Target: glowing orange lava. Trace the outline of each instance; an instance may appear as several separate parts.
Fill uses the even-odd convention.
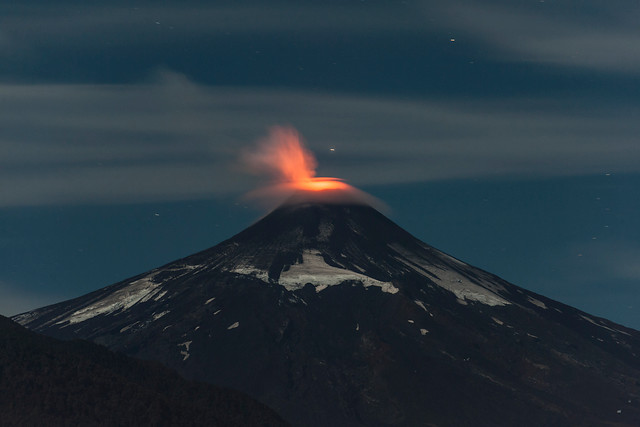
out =
[[[273,127],[268,137],[260,142],[256,150],[245,153],[245,161],[255,172],[270,174],[276,183],[297,190],[314,191],[337,190],[345,190],[352,187],[338,178],[324,177],[315,177],[315,170],[317,163],[314,156],[305,146],[298,133],[295,129],[286,127]]]
[[[275,201],[291,198],[292,202],[317,201],[329,203],[345,203],[378,204],[375,199],[338,178],[326,177],[315,177],[317,163],[315,157],[305,146],[300,136],[296,130],[290,127],[273,127],[266,138],[262,139],[255,148],[244,152],[243,159],[244,163],[252,172],[268,176],[272,179],[268,185],[248,193],[247,198]]]
[[[341,180],[337,178],[321,177],[316,178],[312,178],[308,180],[304,180],[293,182],[294,186],[302,190],[311,191],[340,190],[346,190],[352,187]]]

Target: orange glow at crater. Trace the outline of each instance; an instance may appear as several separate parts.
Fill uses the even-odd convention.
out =
[[[345,190],[352,187],[338,178],[324,177],[315,177],[317,162],[314,156],[305,146],[299,134],[295,129],[288,127],[273,127],[270,132],[268,137],[260,141],[256,149],[246,152],[244,158],[246,164],[255,172],[271,176],[274,184],[300,190],[310,191]]]
[[[341,180],[337,178],[321,177],[317,178],[312,178],[306,181],[299,181],[294,183],[295,186],[303,190],[310,191],[339,190],[346,190],[352,187]]]
[[[243,162],[252,172],[270,177],[270,183],[266,186],[247,194],[248,198],[274,202],[281,202],[290,197],[290,203],[313,201],[336,203],[378,204],[375,199],[338,178],[328,177],[315,177],[317,164],[315,157],[305,146],[298,132],[290,127],[273,127],[270,131],[268,136],[258,142],[257,146],[250,150],[245,151],[243,155]]]

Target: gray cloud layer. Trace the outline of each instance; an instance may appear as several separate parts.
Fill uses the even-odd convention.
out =
[[[423,3],[425,11],[444,17],[444,22],[462,34],[466,41],[476,41],[496,51],[492,54],[512,61],[525,62],[536,62],[614,72],[633,73],[640,71],[640,28],[637,24],[640,14],[640,5],[629,2],[563,2],[547,1],[517,2],[501,0],[477,1],[455,0],[444,5],[433,6],[430,2]]]
[[[418,37],[427,35],[457,38],[460,43],[475,44],[485,53],[506,61],[534,62],[626,73],[637,73],[640,69],[640,5],[633,2],[558,2],[546,1],[516,2],[505,0],[472,1],[468,0],[453,0],[446,2],[419,1],[390,4],[373,2],[346,2],[319,4],[312,2],[270,2],[267,8],[263,2],[236,2],[232,5],[204,5],[197,2],[140,3],[135,7],[113,3],[103,6],[56,3],[30,7],[11,5],[0,6],[4,21],[0,33],[0,54],[15,56],[37,55],[42,48],[91,46],[97,48],[115,45],[158,44],[205,35],[209,37],[225,38],[245,34],[281,33],[331,36],[337,34],[403,34]]]
[[[557,175],[640,171],[640,157],[638,111],[627,107],[580,107],[580,100],[513,99],[450,101],[417,101],[243,88],[212,88],[194,84],[178,74],[163,71],[153,84],[122,85],[0,85],[0,129],[0,206],[10,206],[73,203],[91,203],[186,199],[244,192],[252,187],[251,179],[237,167],[238,152],[262,136],[273,124],[290,124],[298,128],[320,160],[319,174],[344,178],[356,186],[510,174]]]

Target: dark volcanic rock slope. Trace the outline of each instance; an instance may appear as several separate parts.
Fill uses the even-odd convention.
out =
[[[0,315],[0,426],[157,426],[161,425],[184,426],[283,426],[287,425],[275,413],[242,393],[218,388],[207,384],[186,381],[174,372],[156,363],[137,360],[110,352],[104,348],[85,341],[63,342],[31,332]]]
[[[130,355],[158,360],[189,377],[243,390],[277,410],[296,426],[363,425],[375,426],[604,425],[640,425],[640,333],[588,314],[507,283],[496,276],[463,263],[415,239],[369,206],[313,204],[283,206],[242,232],[215,247],[90,294],[15,317],[22,325],[59,338],[85,337]]]

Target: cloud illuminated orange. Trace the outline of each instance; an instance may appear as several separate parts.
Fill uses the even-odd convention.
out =
[[[315,177],[317,162],[313,154],[306,148],[302,139],[298,132],[290,127],[272,127],[268,136],[258,142],[257,146],[244,152],[243,161],[252,172],[270,177],[270,183],[264,187],[249,193],[247,197],[280,202],[289,197],[297,202],[304,201],[316,201],[328,203],[344,203],[377,204],[374,198],[337,178],[329,177]]]

